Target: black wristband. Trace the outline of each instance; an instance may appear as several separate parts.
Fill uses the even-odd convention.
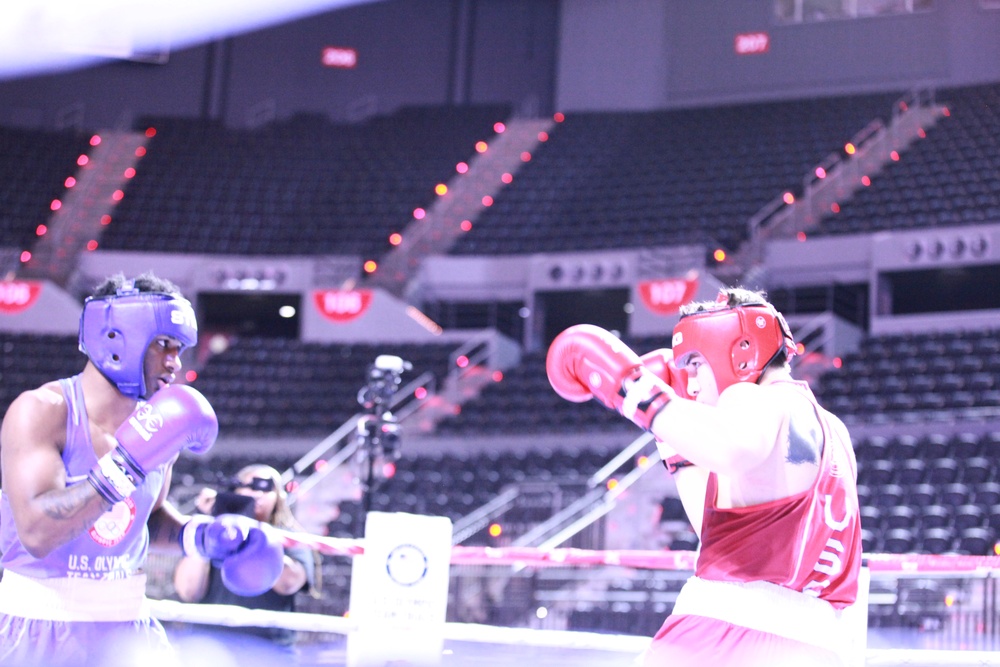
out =
[[[695,465],[680,455],[674,455],[663,461],[664,464],[668,472],[672,475],[676,473],[679,469]]]
[[[122,498],[117,498],[112,488],[106,484],[104,480],[92,470],[87,474],[87,480],[104,500],[108,503],[109,507],[113,506]]]

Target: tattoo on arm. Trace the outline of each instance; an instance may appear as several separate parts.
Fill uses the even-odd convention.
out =
[[[45,499],[42,509],[46,516],[54,520],[72,522],[70,532],[74,535],[80,534],[91,527],[95,521],[107,508],[102,507],[98,513],[92,503],[94,496],[92,488],[89,484],[76,484],[66,488],[63,492],[53,494]]]
[[[177,544],[178,542],[181,530],[181,524],[171,518],[167,513],[161,509],[154,512],[150,517],[148,523],[148,527],[150,538],[150,542],[161,545]]]
[[[788,438],[787,461],[794,464],[810,463],[818,464],[823,445],[823,436],[814,415],[799,413],[792,416],[788,425]]]

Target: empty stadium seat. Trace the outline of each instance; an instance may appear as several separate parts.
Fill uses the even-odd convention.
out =
[[[886,531],[882,543],[882,548],[888,553],[897,554],[912,553],[917,545],[917,540],[913,531],[907,528],[897,528]]]
[[[956,507],[953,516],[953,520],[955,528],[960,531],[969,528],[981,527],[985,521],[985,512],[983,508],[974,504],[966,504]]]
[[[898,505],[890,508],[883,513],[883,520],[885,529],[890,530],[897,528],[903,528],[912,529],[916,528],[917,522],[917,513],[910,505]]]
[[[994,553],[994,548],[996,541],[994,532],[985,527],[971,527],[959,531],[956,551],[961,554],[970,555],[989,555]]]
[[[919,514],[919,524],[922,531],[925,532],[931,529],[949,527],[952,523],[952,512],[947,507],[937,504],[930,504],[917,507]]]
[[[940,526],[938,527],[928,528],[921,530],[919,541],[919,549],[921,553],[936,554],[943,554],[951,551],[955,542],[955,532],[953,528],[946,526]]]

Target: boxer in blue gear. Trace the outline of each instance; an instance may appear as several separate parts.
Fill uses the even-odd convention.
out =
[[[173,462],[183,449],[204,453],[214,442],[219,428],[212,407],[195,389],[172,385],[181,369],[180,352],[197,343],[197,326],[191,305],[172,283],[148,273],[129,281],[121,274],[108,278],[85,303],[80,323],[80,348],[89,358],[81,373],[23,392],[10,405],[0,429],[0,461],[4,489],[0,501],[0,567],[0,664],[21,666],[52,665],[135,665],[154,655],[159,665],[173,656],[162,626],[148,614],[143,570],[150,542],[175,545],[187,519],[166,500]]]

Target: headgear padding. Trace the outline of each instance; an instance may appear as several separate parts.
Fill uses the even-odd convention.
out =
[[[157,335],[169,336],[180,342],[183,349],[197,344],[197,322],[191,302],[177,295],[154,292],[140,292],[134,289],[119,289],[116,295],[89,298],[85,301],[80,323],[79,348],[91,361],[124,395],[136,398],[145,396],[144,360],[147,349]]]
[[[719,308],[692,313],[682,316],[674,329],[672,347],[679,364],[685,363],[684,356],[693,352],[699,352],[712,368],[719,392],[738,382],[757,382],[765,369],[783,348],[789,358],[796,353],[796,346],[783,316],[767,303],[750,303],[732,306],[721,304]]]

